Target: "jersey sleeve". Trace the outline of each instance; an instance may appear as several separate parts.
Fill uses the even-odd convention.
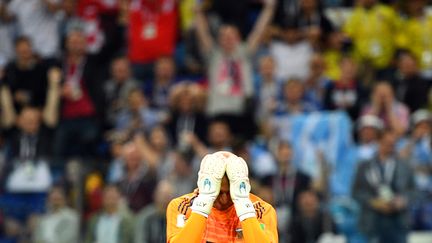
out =
[[[204,216],[194,213],[187,213],[192,201],[193,197],[183,196],[185,197],[176,198],[170,202],[167,208],[167,242],[172,243],[201,243],[205,230],[206,226],[206,219]]]

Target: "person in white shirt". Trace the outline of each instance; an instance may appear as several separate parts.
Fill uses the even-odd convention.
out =
[[[60,0],[11,0],[6,7],[6,14],[4,17],[8,20],[16,19],[18,31],[18,35],[28,36],[31,40],[39,56],[43,58],[53,58],[58,54],[60,47],[60,40],[58,31],[59,29],[60,18],[58,14],[60,9]]]
[[[109,185],[104,188],[103,195],[103,210],[99,213],[93,216],[90,221],[84,243],[133,243],[134,236],[133,233],[133,220],[129,216],[129,214],[122,211],[121,208],[121,195],[119,189],[113,185]]]
[[[313,54],[312,46],[307,41],[302,39],[298,27],[296,23],[291,22],[285,25],[281,36],[281,40],[275,41],[270,45],[270,52],[276,63],[275,75],[277,80],[288,80],[291,78],[295,77],[301,80],[305,80],[308,76],[309,72],[309,64]]]
[[[33,238],[35,243],[77,243],[79,236],[79,217],[76,211],[70,208],[66,204],[66,198],[63,189],[59,187],[55,187],[51,189],[48,198],[48,212],[38,219],[36,229]]]

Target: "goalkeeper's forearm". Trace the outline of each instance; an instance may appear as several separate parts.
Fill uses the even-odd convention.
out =
[[[206,226],[206,220],[207,218],[197,213],[192,212],[184,227],[174,236],[167,242],[172,243],[201,243],[204,236],[204,234]]]
[[[256,218],[252,217],[254,218],[248,218],[241,222],[241,224],[243,232],[244,242],[247,243],[275,243],[271,238],[261,227],[259,222]]]

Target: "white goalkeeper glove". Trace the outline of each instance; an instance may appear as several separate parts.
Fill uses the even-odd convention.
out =
[[[197,183],[199,191],[198,195],[193,201],[191,208],[192,212],[200,214],[206,217],[210,214],[213,204],[219,194],[220,190],[222,177],[224,176],[226,167],[226,158],[219,154],[209,154],[204,157],[201,162],[200,169],[198,173],[198,179]]]
[[[241,221],[242,221],[248,218],[256,217],[255,210],[253,205],[249,197],[249,195],[251,188],[249,181],[248,174],[248,168],[246,162],[240,157],[233,155],[228,158],[227,162],[226,171],[228,178],[230,182],[230,194],[236,210],[237,215]]]

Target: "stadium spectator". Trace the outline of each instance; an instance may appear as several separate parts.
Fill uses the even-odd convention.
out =
[[[47,93],[47,68],[42,62],[38,60],[33,51],[31,40],[26,37],[19,37],[15,42],[15,48],[16,58],[5,67],[3,79],[4,83],[10,87],[13,97],[14,106],[18,111],[26,105],[43,107]]]
[[[401,136],[407,131],[409,124],[409,111],[407,107],[402,103],[396,100],[392,86],[387,82],[377,82],[372,91],[370,99],[370,103],[363,106],[361,114],[363,115],[368,114],[374,115],[380,118],[383,122],[385,128],[394,131],[397,135]]]
[[[313,49],[309,42],[302,37],[298,24],[295,20],[291,20],[283,25],[281,32],[281,40],[274,40],[270,46],[270,52],[274,59],[276,64],[275,74],[277,79],[284,81],[295,77],[301,80],[306,79],[309,73],[309,64],[313,53]],[[286,58],[288,57],[297,57],[295,58]]]
[[[121,211],[121,195],[119,189],[115,186],[109,185],[104,188],[103,195],[103,209],[91,218],[86,231],[85,243],[101,242],[108,243],[115,243],[119,242],[126,243],[133,243],[134,238],[133,229],[133,221],[130,216]]]
[[[242,42],[238,28],[233,25],[222,25],[218,30],[217,44],[211,36],[208,25],[201,6],[198,7],[196,19],[197,31],[197,36],[200,42],[202,54],[206,57],[207,70],[210,90],[207,105],[207,114],[211,116],[222,115],[227,115],[235,117],[240,117],[245,115],[247,102],[253,96],[253,77],[252,66],[250,59],[255,53],[264,30],[270,22],[275,8],[275,0],[266,0],[264,6],[252,32],[248,36],[246,42]]]
[[[160,123],[165,119],[165,115],[149,107],[148,101],[144,95],[141,89],[134,89],[129,92],[128,97],[128,105],[118,113],[114,129],[119,132],[127,134],[132,134],[140,130],[148,132],[154,127]]]
[[[169,94],[172,87],[176,81],[176,66],[174,61],[172,57],[166,56],[157,59],[154,66],[154,80],[147,80],[145,84],[144,83],[145,94],[148,98],[151,106],[156,109],[166,111],[168,108],[169,98]]]
[[[417,192],[414,203],[411,207],[412,211],[411,220],[412,218],[412,228],[419,230],[430,230],[431,228],[430,222],[427,217],[423,216],[428,214],[428,209],[431,204],[432,167],[432,163],[430,159],[432,155],[430,134],[431,132],[431,122],[432,120],[430,112],[426,110],[418,110],[412,114],[411,118],[413,127],[410,134],[401,143],[399,152],[401,157],[407,160],[414,171]]]
[[[324,57],[320,53],[315,53],[312,57],[310,61],[310,71],[308,77],[305,81],[305,100],[311,103],[321,111],[324,107],[324,101],[326,88],[330,85],[330,80],[325,75],[325,67],[326,69]]]
[[[274,156],[276,160],[278,167],[277,173],[273,177],[269,177],[263,181],[263,184],[268,187],[273,191],[273,202],[272,204],[275,208],[278,215],[278,230],[281,242],[288,242],[291,227],[290,223],[293,218],[298,212],[297,202],[299,194],[304,191],[309,190],[311,186],[311,178],[299,170],[295,168],[295,164],[292,160],[293,152],[290,144],[281,140],[277,145],[277,146]]]
[[[112,61],[111,66],[111,78],[105,82],[104,89],[104,96],[106,100],[105,102],[107,105],[107,119],[108,125],[113,126],[117,117],[119,112],[127,107],[127,102],[129,93],[133,90],[139,87],[138,81],[133,78],[132,75],[129,62],[126,57],[118,57]]]
[[[135,243],[147,243],[166,242],[166,210],[169,203],[173,198],[174,196],[175,189],[173,188],[173,184],[165,180],[161,180],[156,187],[153,197],[154,197],[154,202],[142,209],[136,217],[135,230]]]
[[[133,212],[137,212],[147,205],[152,202],[152,197],[156,183],[156,174],[148,164],[147,162],[142,160],[142,156],[136,144],[132,143],[128,143],[123,146],[122,156],[124,160],[125,166],[125,172],[122,178],[119,183],[119,188],[122,193],[126,199],[129,207]]]
[[[202,158],[210,152],[222,150],[231,151],[233,136],[230,125],[226,122],[222,120],[215,119],[209,123],[207,135],[208,139],[208,146],[198,139],[195,134],[189,132],[184,135],[184,140],[186,145],[190,146],[193,150],[198,158]]]
[[[193,153],[190,151],[175,151],[172,157],[173,163],[170,173],[165,177],[172,185],[174,189],[174,196],[180,196],[188,193],[193,190],[196,186],[196,176],[192,166],[193,158]]]
[[[331,232],[335,230],[334,224],[331,216],[322,211],[321,207],[321,203],[317,193],[313,191],[309,190],[300,193],[296,202],[299,209],[299,213],[294,216],[291,223],[291,238],[290,242],[295,243],[319,242],[320,238],[324,233]]]
[[[415,58],[411,53],[407,52],[401,52],[397,59],[397,69],[392,82],[395,92],[395,97],[402,102],[408,106],[409,110],[413,112],[421,108],[425,108],[428,102],[428,97],[429,89],[430,85],[428,81],[421,77],[417,62]]]
[[[381,136],[379,142],[377,156],[373,159],[358,166],[353,186],[353,197],[360,204],[361,208],[359,224],[359,228],[365,235],[370,242],[407,242],[407,232],[409,225],[407,208],[412,200],[415,188],[413,172],[406,161],[399,159],[395,150],[395,144],[398,136],[391,131],[385,131]]]
[[[169,159],[171,155],[171,148],[169,138],[167,132],[163,126],[155,126],[150,132],[148,136],[148,141],[146,141],[146,138],[142,136],[135,137],[135,144],[137,144],[143,158],[148,163],[150,167],[156,170],[157,175],[159,180],[167,176],[169,168]]]
[[[6,159],[7,163],[3,174],[10,176],[7,182],[9,190],[29,190],[44,191],[49,184],[51,178],[42,178],[39,176],[49,176],[50,174],[47,163],[51,162],[52,156],[52,134],[58,120],[58,114],[61,72],[58,68],[52,68],[49,74],[49,84],[47,102],[42,110],[38,108],[28,106],[22,109],[18,115],[15,127],[9,127],[6,134],[8,139],[7,147],[9,147]],[[3,118],[6,120],[13,120],[15,116],[15,111],[7,91],[7,87],[2,89],[4,94],[2,107],[8,111],[4,116],[11,116]],[[33,168],[34,178],[29,180],[24,178],[25,170]]]
[[[279,92],[280,84],[275,78],[274,69],[275,71],[275,63],[274,59],[270,56],[262,56],[259,60],[259,72],[255,80],[255,102],[257,106],[256,111],[256,118],[259,124],[261,124],[265,118],[271,115],[274,111],[276,109],[278,96],[280,95]]]
[[[358,118],[357,129],[358,134],[357,153],[357,160],[361,162],[373,159],[376,155],[378,147],[378,141],[381,133],[383,129],[383,124],[382,120],[377,117],[373,115],[365,115]]]
[[[335,30],[327,36],[324,42],[323,58],[325,59],[325,76],[332,80],[336,80],[340,79],[340,63],[342,59],[343,55],[346,55],[344,48],[344,35],[340,30]]]
[[[326,38],[329,33],[333,31],[333,26],[323,11],[321,1],[313,0],[301,0],[299,5],[299,12],[297,18],[298,23],[299,21],[299,28],[302,30],[303,34],[308,40],[314,48],[314,49],[319,50],[322,48],[322,41]]]
[[[412,130],[410,134],[400,146],[400,156],[404,159],[408,161],[415,171],[415,175],[417,190],[429,192],[432,181],[432,174],[430,170],[432,163],[430,159],[432,155],[430,135],[431,135],[431,126],[432,118],[430,112],[427,110],[418,110],[411,115],[412,126]]]
[[[99,86],[98,80],[99,64],[97,60],[92,60],[93,56],[88,56],[86,50],[87,46],[84,34],[80,29],[73,29],[68,33],[66,41],[66,54],[63,61],[64,79],[61,92],[62,97],[61,120],[56,134],[55,143],[55,152],[58,160],[72,156],[81,156],[85,154],[89,155],[94,154],[95,145],[98,134],[97,114],[103,110],[98,109],[102,101],[102,90]],[[78,142],[81,146],[75,146]]]
[[[134,0],[130,2],[128,10],[128,31],[127,35],[128,41],[127,45],[128,57],[132,64],[134,76],[141,80],[145,80],[149,77],[151,77],[152,65],[157,59],[163,56],[169,56],[173,55],[175,48],[175,43],[177,36],[178,19],[177,1],[173,0],[163,0],[159,1],[151,0]]]
[[[354,47],[354,56],[363,65],[367,65],[366,69],[371,68],[377,79],[385,79],[389,77],[389,66],[391,63],[395,49],[395,36],[400,26],[400,18],[397,14],[394,9],[375,0],[360,0],[354,8],[352,14],[346,22],[343,28],[346,35],[352,40]]]
[[[59,28],[60,19],[58,15],[61,7],[59,1],[49,0],[13,0],[8,2],[7,6],[2,13],[3,20],[10,21],[16,20],[17,26],[18,34],[24,36],[28,36],[35,48],[37,55],[44,59],[51,58],[55,58],[58,53],[59,55],[60,46],[60,42],[58,30]]]
[[[426,7],[427,1],[423,0],[414,0],[412,1],[406,1],[404,10],[407,15],[405,19],[403,19],[399,33],[398,43],[401,48],[405,48],[412,52],[415,57],[420,69],[422,77],[429,80],[432,79],[432,45],[429,43],[432,38],[432,33],[430,30],[432,27],[432,17],[426,13]]]
[[[206,141],[207,125],[208,122],[204,112],[199,105],[199,95],[203,92],[202,89],[195,84],[191,83],[183,82],[172,87],[170,97],[170,110],[169,119],[166,125],[173,146],[179,149],[183,149],[184,143],[182,140],[183,133],[192,132],[202,141]]]
[[[33,242],[38,243],[76,243],[79,238],[79,217],[76,211],[67,206],[65,193],[61,187],[54,187],[49,192],[47,206],[47,213],[38,217],[36,224],[36,228],[33,237]]]
[[[277,116],[282,116],[296,114],[300,114],[310,112],[317,110],[317,108],[313,104],[309,102],[304,99],[304,83],[297,79],[291,79],[284,83],[282,90],[283,94],[283,100],[280,101],[276,109],[275,114]]]
[[[340,63],[340,68],[341,72],[340,79],[336,80],[328,85],[325,91],[324,97],[325,103],[325,110],[343,110],[347,112],[353,121],[354,121],[358,118],[362,105],[368,97],[368,94],[365,87],[363,87],[362,82],[358,79],[357,72],[358,74],[357,65],[352,58],[344,57]]]

